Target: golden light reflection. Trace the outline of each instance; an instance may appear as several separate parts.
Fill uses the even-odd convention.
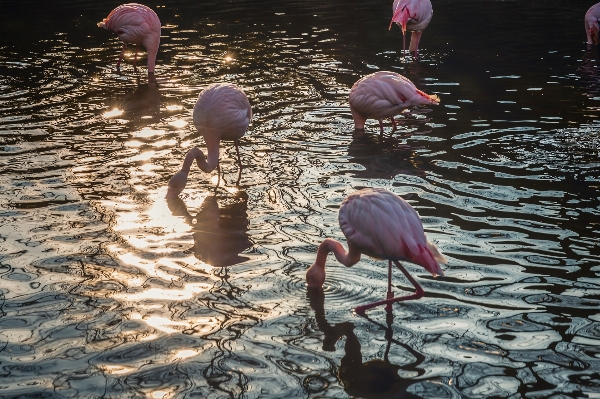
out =
[[[152,300],[165,301],[179,301],[192,299],[196,294],[207,291],[213,286],[213,282],[209,281],[208,283],[193,283],[185,284],[183,288],[179,289],[171,289],[155,288],[145,289],[144,291],[133,293],[121,293],[115,294],[115,298],[130,301]],[[174,276],[170,275],[168,276],[171,278]]]
[[[118,375],[120,374],[124,374],[132,372],[137,370],[137,368],[130,367],[121,365],[101,365],[100,364],[99,369],[105,372]]]
[[[167,105],[166,108],[169,111],[183,110],[183,106],[179,105]]]
[[[198,352],[194,350],[188,350],[181,350],[175,353],[174,358],[179,359],[183,359],[187,358],[192,357],[198,354]]]
[[[232,57],[228,55],[224,57],[225,62],[230,62],[234,60],[233,57]]]
[[[169,122],[169,125],[173,126],[177,128],[182,128],[188,125],[188,122],[184,120],[180,119],[177,120]]]
[[[169,326],[184,326],[188,328],[189,324],[185,322],[177,322],[167,318],[158,316],[149,316],[143,317],[138,314],[133,314],[130,319],[137,320],[142,320],[150,326],[158,330],[162,331],[166,333],[174,333],[181,331],[178,329],[172,328]]]
[[[147,138],[159,135],[163,135],[165,134],[165,130],[159,129],[156,130],[149,127],[145,127],[140,131],[133,134],[137,137]]]
[[[159,390],[151,393],[151,397],[157,399],[161,399],[165,398],[165,396],[169,394],[169,391]]]
[[[109,118],[122,115],[124,112],[124,111],[117,108],[115,108],[111,110],[104,113],[103,115],[105,118]]]

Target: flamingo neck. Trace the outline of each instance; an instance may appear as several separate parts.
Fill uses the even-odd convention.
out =
[[[198,167],[206,173],[210,173],[217,167],[219,160],[219,150],[220,140],[217,138],[213,138],[210,136],[206,135],[204,136],[207,148],[207,158],[204,160],[204,156],[196,158]]]
[[[349,245],[349,251],[346,251],[341,243],[331,238],[327,238],[319,246],[316,259],[313,265],[307,270],[306,277],[307,285],[310,287],[319,288],[324,284],[325,278],[325,266],[327,257],[329,252],[333,252],[337,260],[344,265],[348,267],[352,266],[360,260],[361,254],[358,250],[351,245]]]

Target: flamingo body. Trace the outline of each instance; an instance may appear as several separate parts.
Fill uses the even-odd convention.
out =
[[[587,38],[587,44],[600,44],[599,35],[600,6],[600,3],[597,3],[589,8],[585,15],[584,21]]]
[[[124,44],[117,66],[118,71],[120,64],[125,49],[128,43],[144,46],[148,53],[148,72],[152,74],[155,72],[156,55],[159,47],[161,31],[161,23],[156,13],[151,9],[145,5],[134,3],[130,3],[121,5],[111,11],[107,17],[97,24],[98,26],[114,32]],[[136,49],[136,60],[137,58],[137,47]]]
[[[389,305],[396,301],[420,298],[423,294],[422,288],[397,261],[404,260],[418,264],[435,276],[444,274],[439,263],[446,263],[446,259],[439,251],[436,246],[427,240],[418,214],[410,204],[398,196],[384,189],[376,188],[366,188],[349,195],[343,201],[339,211],[339,221],[341,229],[348,242],[349,252],[344,251],[342,244],[332,239],[325,239],[319,247],[316,262],[307,270],[306,279],[309,287],[321,288],[325,280],[325,261],[329,252],[333,252],[339,262],[349,267],[359,261],[361,254],[389,261],[388,280],[388,299],[355,308],[359,312],[383,304]],[[417,289],[417,293],[406,297],[394,298],[391,292],[391,261],[396,264]]]
[[[252,117],[252,110],[248,99],[244,92],[234,84],[224,83],[213,83],[200,93],[193,111],[193,121],[199,133],[204,137],[207,147],[208,153],[207,166],[200,168],[207,173],[214,170],[218,163],[219,155],[219,145],[221,140],[230,140],[235,142],[238,156],[238,163],[241,169],[241,162],[239,154],[238,141],[244,135]]]
[[[407,108],[422,105],[437,104],[441,101],[437,95],[429,95],[418,89],[409,79],[395,72],[379,71],[359,79],[352,87],[349,96],[349,102],[356,129],[364,129],[364,125],[367,118],[377,119],[380,123],[381,134],[383,134],[382,120],[386,118],[392,118],[392,122],[395,123],[392,117],[398,114]]]
[[[402,29],[404,45],[404,51],[406,47],[405,42],[405,35],[407,30],[412,32],[409,51],[417,53],[422,32],[428,25],[432,18],[433,14],[432,4],[430,0],[395,0],[393,4],[393,16],[390,25],[390,30],[393,23],[398,24]]]

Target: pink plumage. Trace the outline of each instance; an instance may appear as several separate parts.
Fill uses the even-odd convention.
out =
[[[407,108],[423,105],[437,104],[441,101],[437,95],[429,95],[420,90],[407,78],[397,73],[388,71],[379,71],[359,79],[352,87],[349,96],[349,102],[356,129],[363,129],[366,119],[371,118],[379,120],[381,135],[383,135],[383,119],[390,118],[395,127],[395,122],[393,117]]]
[[[587,44],[599,44],[599,31],[600,9],[600,3],[597,3],[589,8],[585,15],[584,21],[587,38]]]
[[[444,275],[439,263],[447,263],[446,259],[432,243],[427,240],[418,214],[410,204],[398,196],[384,189],[367,188],[348,195],[343,201],[339,211],[339,221],[341,229],[348,242],[347,253],[340,242],[330,239],[324,240],[319,247],[315,263],[307,270],[306,279],[309,287],[322,287],[325,280],[325,264],[328,252],[333,252],[339,262],[347,266],[351,266],[358,262],[362,254],[389,261],[388,278],[388,296],[386,300],[357,307],[356,311],[361,313],[370,308],[385,304],[389,307],[393,302],[420,298],[423,294],[422,288],[398,261],[405,260],[421,265],[434,276]],[[416,288],[416,293],[405,297],[394,298],[391,289],[391,265],[393,261]]]
[[[124,45],[117,64],[117,70],[120,70],[120,64],[125,50],[128,43],[144,46],[148,53],[148,72],[152,74],[155,72],[155,64],[160,41],[161,29],[161,23],[156,13],[151,9],[145,5],[134,3],[120,5],[109,13],[109,14],[103,21],[98,23],[99,26],[116,33]],[[137,46],[136,48],[136,57],[134,61],[134,69],[137,58]]]
[[[252,117],[252,110],[246,94],[237,85],[226,83],[216,83],[210,85],[200,93],[193,110],[193,121],[199,133],[204,137],[207,147],[207,170],[202,169],[207,173],[213,170],[218,165],[220,140],[226,140],[234,141],[238,157],[238,166],[242,167],[239,151],[238,140],[244,135]]]
[[[417,53],[422,32],[428,25],[432,18],[433,14],[432,4],[430,0],[395,0],[392,7],[393,15],[390,24],[390,30],[394,22],[401,27],[403,35],[403,50],[406,51],[405,36],[407,30],[412,32],[409,50],[411,52]]]
[[[202,171],[208,173],[219,167],[219,153],[221,140],[229,140],[234,141],[237,153],[238,163],[241,172],[242,167],[239,150],[238,141],[245,133],[252,117],[252,110],[246,94],[237,85],[226,83],[216,83],[208,85],[199,95],[193,111],[193,122],[199,133],[204,137],[207,148],[207,158],[201,150],[195,147],[188,151],[184,160],[181,170],[174,175],[169,181],[168,186],[167,198],[178,196],[186,186],[189,172],[194,160]]]
[[[339,221],[340,227],[349,244],[358,249],[361,253],[375,258],[393,260],[406,260],[421,265],[434,276],[444,274],[437,262],[446,263],[445,259],[439,252],[436,247],[427,240],[418,214],[407,201],[387,190],[375,188],[367,188],[348,195],[343,201],[339,211]]]

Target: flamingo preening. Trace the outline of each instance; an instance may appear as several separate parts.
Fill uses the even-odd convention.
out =
[[[136,51],[133,65],[135,70],[137,70],[136,66],[138,45],[142,45],[146,48],[148,55],[148,71],[149,75],[153,75],[155,71],[156,58],[160,42],[161,28],[160,20],[154,11],[145,5],[134,3],[130,3],[121,5],[112,10],[107,17],[97,24],[98,26],[114,32],[124,44],[116,66],[117,71],[120,71],[120,64],[128,43],[136,44]]]
[[[363,254],[379,259],[388,259],[388,286],[387,299],[356,307],[356,313],[363,313],[368,309],[381,305],[386,305],[386,309],[390,309],[393,302],[422,298],[424,291],[418,283],[398,261],[405,260],[415,263],[423,267],[434,276],[444,274],[439,264],[447,262],[436,246],[427,240],[418,214],[410,204],[400,197],[387,190],[379,188],[365,188],[349,195],[345,198],[339,210],[339,223],[342,231],[348,242],[348,251],[346,252],[342,244],[334,239],[327,238],[319,246],[315,263],[306,271],[306,279],[308,287],[319,288],[323,286],[325,279],[325,265],[328,253],[332,251],[338,261],[348,267],[357,263]],[[391,285],[392,261],[399,268],[416,289],[415,294],[394,298]]]
[[[188,151],[185,158],[181,170],[169,179],[167,197],[173,197],[182,192],[186,185],[189,172],[194,161],[203,172],[209,173],[218,167],[219,161],[220,140],[233,140],[236,147],[238,162],[241,171],[242,167],[239,150],[238,141],[245,133],[252,116],[251,106],[244,92],[234,84],[224,83],[209,84],[199,95],[193,111],[193,121],[199,133],[204,137],[207,148],[207,158],[199,148],[195,147]]]
[[[403,35],[403,51],[406,51],[405,35],[407,30],[412,32],[409,52],[418,53],[419,42],[423,31],[428,25],[432,18],[433,14],[432,4],[430,0],[395,0],[393,4],[393,16],[389,28],[390,30],[394,22],[401,27]]]
[[[383,119],[390,117],[395,131],[396,123],[393,117],[406,108],[423,105],[437,104],[441,101],[437,95],[429,95],[418,89],[409,79],[395,72],[379,71],[359,79],[352,87],[349,96],[349,102],[356,129],[364,129],[366,119],[370,118],[377,119],[380,125],[380,133],[383,137]]]
[[[600,44],[599,35],[600,6],[600,3],[597,3],[589,8],[585,15],[584,21],[587,38],[587,44]]]

